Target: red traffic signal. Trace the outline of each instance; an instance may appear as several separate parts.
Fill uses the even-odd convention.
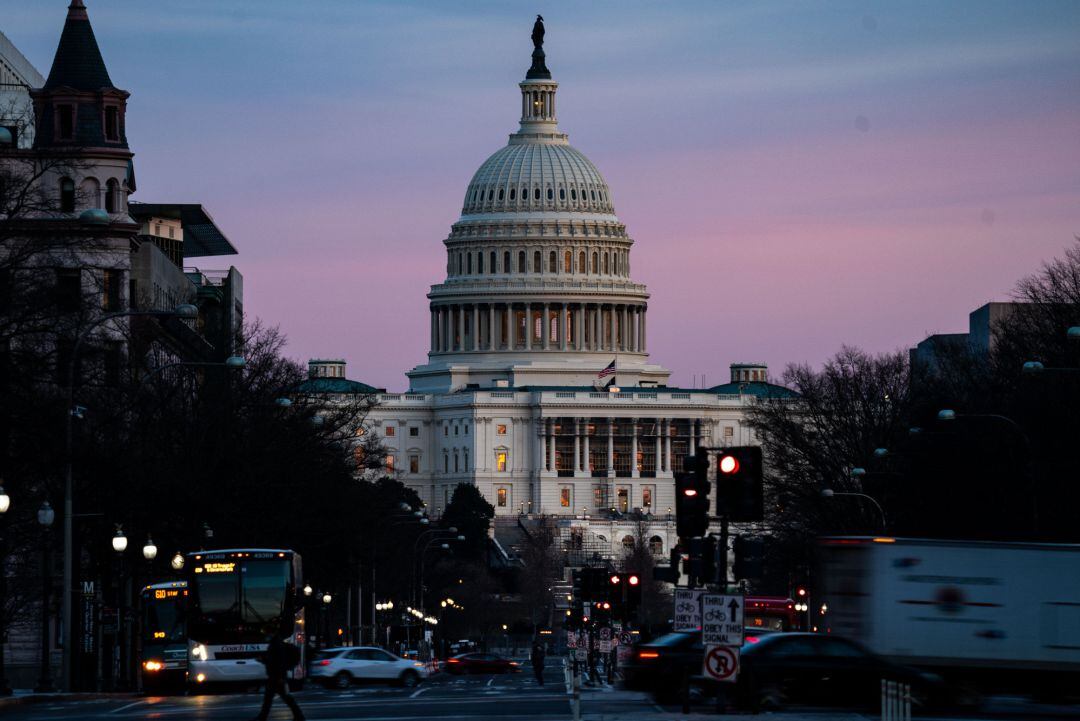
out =
[[[738,472],[740,465],[738,459],[733,455],[725,454],[720,457],[718,463],[718,469],[723,474],[732,474]]]
[[[616,574],[610,577],[610,583],[613,585],[617,585],[621,582],[621,578]]]
[[[637,575],[630,575],[627,580],[631,586],[635,586],[639,584],[640,580]]]
[[[805,597],[807,594],[807,590],[803,587],[799,587],[796,592],[799,597]]]

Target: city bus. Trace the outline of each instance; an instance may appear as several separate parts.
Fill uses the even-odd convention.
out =
[[[193,690],[211,684],[257,684],[267,677],[260,659],[273,634],[300,648],[300,661],[288,674],[289,684],[293,689],[301,687],[306,675],[304,611],[301,589],[303,585],[300,555],[289,550],[271,549],[229,549],[188,553],[185,565],[190,593],[188,609],[188,686]]]
[[[745,600],[744,619],[744,626],[747,630],[756,629],[766,629],[770,631],[787,631],[798,630],[798,616],[795,610],[795,602],[792,598],[757,596],[747,596]]]
[[[146,585],[142,591],[142,631],[140,661],[140,671],[142,675],[142,688],[150,692],[183,688],[187,669],[187,626],[186,621],[188,594],[188,584],[183,580]]]

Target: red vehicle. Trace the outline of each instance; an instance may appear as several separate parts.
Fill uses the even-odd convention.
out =
[[[755,596],[747,596],[745,600],[744,619],[744,627],[749,630],[754,629],[786,632],[798,629],[798,619],[794,600],[790,598]]]
[[[457,655],[448,659],[444,668],[448,673],[457,674],[495,674],[520,672],[521,668],[518,663],[495,654],[478,652]]]

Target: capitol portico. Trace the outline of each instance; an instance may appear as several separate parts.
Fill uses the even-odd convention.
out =
[[[531,66],[520,84],[520,128],[476,172],[465,191],[461,214],[445,240],[447,277],[429,290],[430,349],[426,363],[409,370],[409,392],[388,394],[344,379],[344,361],[311,361],[312,382],[323,384],[324,392],[376,391],[378,401],[367,422],[390,450],[388,464],[402,481],[417,491],[435,516],[445,508],[459,483],[475,484],[501,516],[560,516],[562,526],[610,544],[610,555],[622,555],[619,546],[645,522],[651,547],[665,553],[676,540],[671,514],[674,503],[674,475],[697,448],[742,445],[756,442],[744,421],[745,407],[760,396],[791,393],[768,382],[764,364],[733,364],[731,382],[708,389],[668,388],[669,370],[648,361],[648,290],[631,278],[633,241],[616,215],[612,191],[595,165],[569,143],[556,121],[557,85],[546,67],[540,24]]]

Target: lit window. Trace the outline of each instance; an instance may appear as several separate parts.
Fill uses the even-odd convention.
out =
[[[507,435],[507,424],[497,424],[496,429],[497,435]]]
[[[591,271],[594,274],[598,273],[598,253],[594,251],[592,254]]]
[[[573,252],[567,249],[564,254],[564,272],[568,273],[572,272]]]
[[[496,468],[498,472],[505,472],[507,469],[507,453],[504,451],[498,451],[497,454],[496,464]]]
[[[396,434],[396,428],[391,425],[386,427],[384,435],[387,437],[394,437]]]
[[[561,507],[568,508],[572,506],[572,489],[568,487],[564,487],[560,489],[560,503]]]
[[[623,546],[628,549],[633,548],[634,544],[634,537],[630,535],[625,535],[622,541]]]
[[[586,263],[586,255],[584,251],[579,253],[578,273],[582,273],[587,272]]]
[[[653,504],[653,492],[651,487],[644,487],[642,490],[642,506],[646,508],[650,508]]]
[[[388,471],[393,472],[395,468],[395,462],[396,460],[394,455],[386,455],[386,467]]]
[[[419,467],[420,459],[419,455],[409,455],[409,471],[411,474],[415,474],[419,473]]]
[[[728,426],[724,426],[724,437],[728,438],[732,438],[734,435],[734,427]]]
[[[497,488],[497,505],[500,507],[507,507],[508,497],[507,489],[503,487]]]
[[[412,437],[418,437],[419,435],[419,427],[410,427],[409,430],[409,435]]]

